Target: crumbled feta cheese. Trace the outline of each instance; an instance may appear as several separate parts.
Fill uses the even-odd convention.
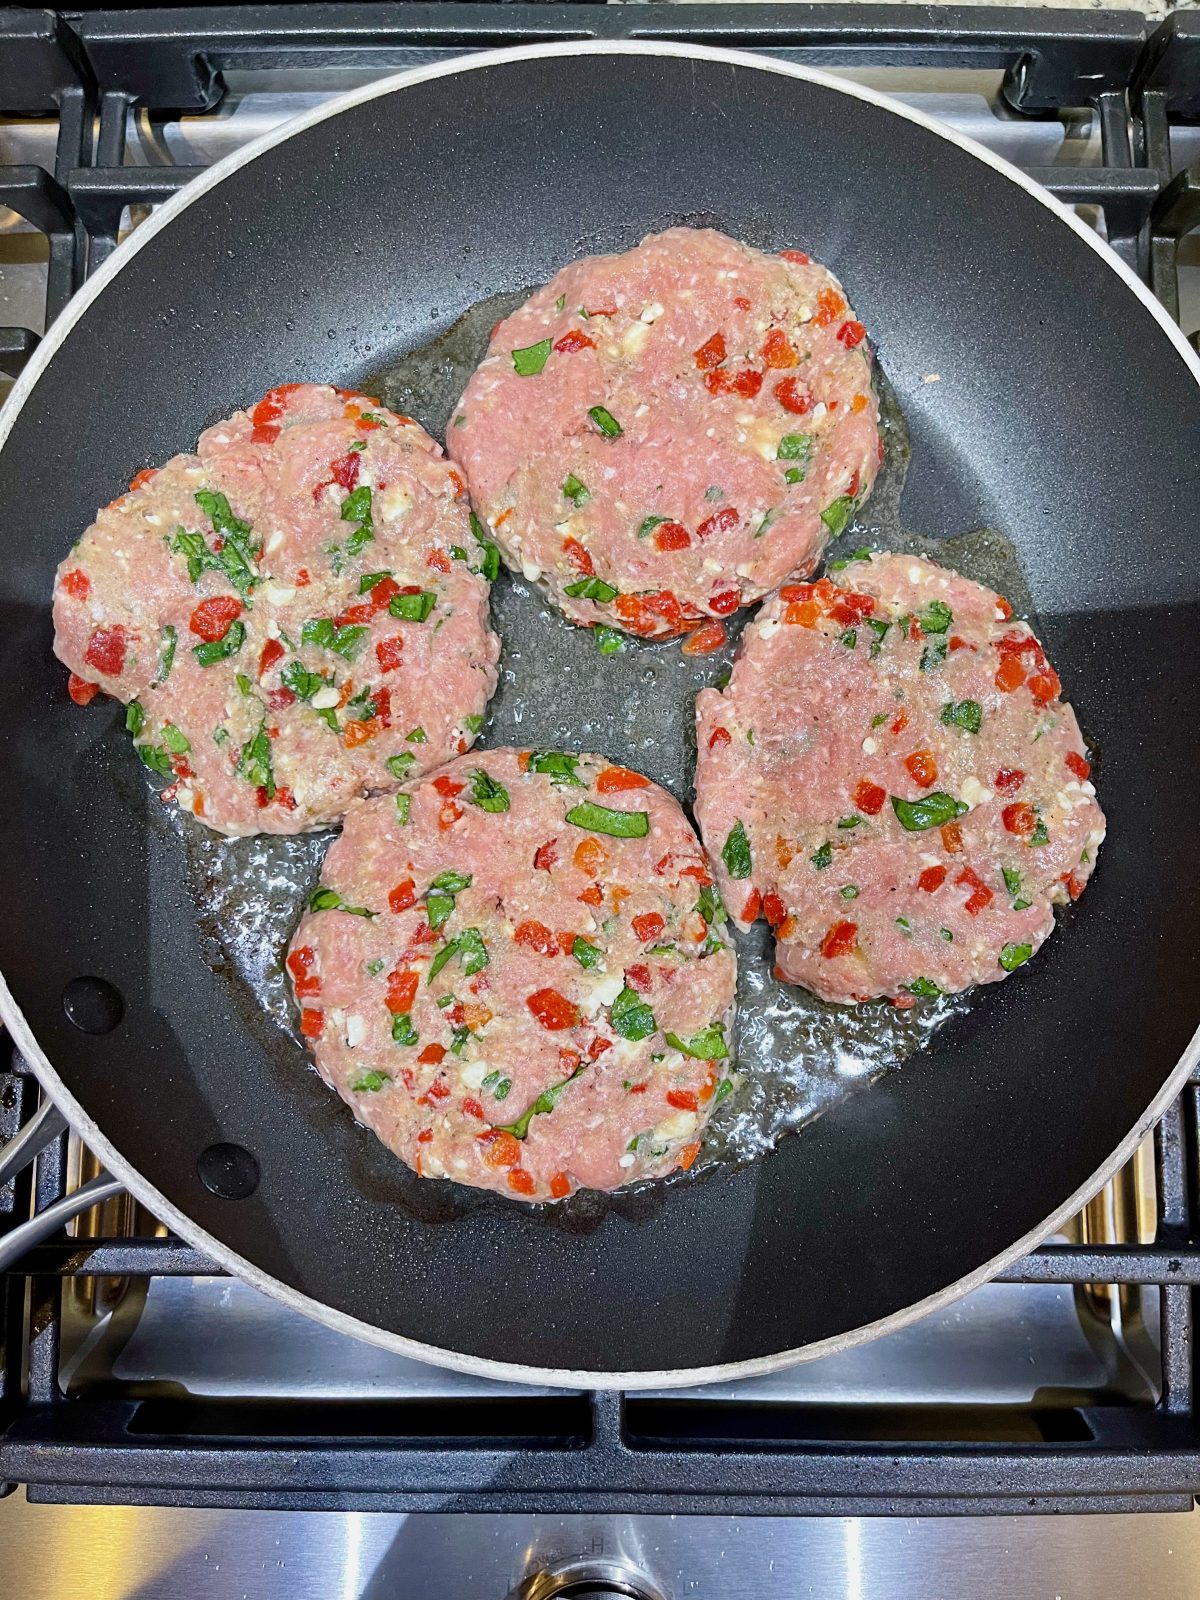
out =
[[[586,1010],[590,1016],[604,1006],[611,1006],[626,984],[622,970],[600,977],[594,982],[586,999]]]
[[[271,554],[278,550],[284,542],[285,535],[282,530],[276,529],[268,536],[265,547],[266,554]]]
[[[521,571],[526,580],[532,582],[536,581],[542,576],[542,569],[536,563],[529,561],[522,561],[521,566]]]
[[[769,619],[759,623],[757,629],[759,637],[765,640],[772,638],[780,629],[782,625],[779,620]]]
[[[346,1018],[345,1037],[346,1045],[350,1048],[354,1048],[361,1044],[366,1036],[367,1030],[366,1021],[361,1015],[351,1014]]]
[[[656,301],[645,307],[640,315],[640,319],[643,323],[652,324],[665,312],[662,304]]]
[[[315,692],[310,702],[314,709],[319,710],[331,709],[337,707],[340,699],[340,692],[336,687],[328,686]]]
[[[970,775],[962,782],[959,798],[970,807],[974,807],[991,798],[990,792],[974,775]]]
[[[412,508],[412,498],[405,486],[397,484],[374,494],[372,501],[372,512],[376,521],[393,521],[405,515]]]
[[[474,1089],[481,1087],[484,1079],[491,1069],[486,1061],[473,1061],[460,1068],[459,1076],[465,1086]]]
[[[294,598],[296,591],[293,586],[281,585],[273,583],[266,584],[266,598],[272,605],[285,605]]]
[[[621,340],[621,348],[624,353],[631,355],[635,355],[639,353],[649,337],[649,325],[640,320],[630,323]]]
[[[685,1138],[694,1131],[698,1123],[697,1114],[687,1111],[679,1111],[660,1122],[655,1129],[656,1140],[670,1142]]]
[[[868,737],[862,741],[862,748],[864,752],[870,755],[876,753],[878,748],[876,740],[872,737]]]

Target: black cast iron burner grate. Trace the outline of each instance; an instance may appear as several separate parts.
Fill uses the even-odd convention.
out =
[[[1153,1246],[1044,1246],[1002,1274],[1004,1282],[1157,1286],[1163,1376],[1158,1404],[939,1409],[937,1419],[895,1407],[887,1415],[805,1404],[604,1393],[397,1400],[378,1403],[209,1401],[64,1396],[59,1375],[63,1281],[72,1277],[209,1275],[220,1270],[178,1238],[51,1238],[0,1277],[0,1494],[23,1483],[31,1500],[263,1508],[763,1514],[1011,1513],[1017,1511],[1189,1510],[1200,1490],[1200,1422],[1195,1391],[1194,1301],[1199,1284],[1200,1076],[1167,1113],[1156,1135],[1158,1226]],[[1111,244],[1178,316],[1177,242],[1200,222],[1200,173],[1172,171],[1171,122],[1200,118],[1200,16],[1178,14],[1151,34],[1137,13],[789,4],[659,5],[413,3],[79,13],[12,11],[0,15],[0,112],[60,117],[54,170],[0,165],[0,199],[48,237],[46,325],[115,245],[124,208],[160,203],[201,169],[125,165],[128,112],[203,114],[221,104],[226,73],[329,65],[382,72],[502,44],[594,38],[666,38],[745,48],[823,66],[1002,69],[1008,107],[1032,117],[1090,105],[1101,121],[1101,165],[1028,169],[1064,202],[1100,208]],[[0,1235],[63,1198],[66,1184],[66,1135],[59,1135],[0,1192]],[[0,1136],[10,1140],[38,1109],[38,1084],[16,1057],[0,1075]],[[0,371],[15,377],[38,341],[31,329],[0,328]]]

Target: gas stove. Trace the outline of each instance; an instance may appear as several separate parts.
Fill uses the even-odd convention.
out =
[[[1153,1138],[1062,1235],[953,1307],[877,1342],[757,1380],[625,1397],[517,1387],[444,1371],[350,1341],[229,1279],[103,1179],[90,1209],[28,1251],[0,1283],[0,1495],[0,1593],[54,1597],[86,1571],[99,1593],[412,1595],[751,1594],[1125,1593],[1200,1594],[1200,1437],[1194,1392],[1193,1300],[1200,1264],[1194,1233],[1198,1086],[1190,1086]],[[559,38],[666,37],[748,48],[833,69],[918,106],[1026,169],[1101,231],[1189,331],[1200,322],[1200,259],[1185,236],[1200,214],[1200,17],[1180,12],[1156,28],[1141,13],[855,6],[414,3],[0,15],[0,202],[0,370],[12,379],[73,291],[158,204],[212,162],[335,92],[409,66],[502,44]],[[49,1116],[25,1145],[44,1147],[0,1189],[0,1235],[99,1179],[96,1161]],[[13,1054],[0,1058],[0,1138],[11,1139],[38,1111],[37,1083]],[[1108,1513],[1037,1520],[1023,1513]]]

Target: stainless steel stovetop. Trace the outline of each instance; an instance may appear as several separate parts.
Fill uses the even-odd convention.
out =
[[[117,1508],[31,1504],[20,1493],[0,1503],[0,1600],[56,1600],[68,1593],[164,1600],[213,1596],[315,1596],[501,1600],[536,1571],[572,1559],[590,1564],[587,1584],[570,1593],[635,1592],[597,1586],[641,1572],[646,1592],[677,1600],[719,1595],[845,1597],[849,1600],[939,1600],[962,1596],[1190,1600],[1200,1596],[1200,1515],[968,1519],[472,1516]],[[70,1281],[64,1301],[61,1382],[73,1393],[218,1397],[371,1399],[486,1395],[514,1388],[425,1366],[340,1337],[225,1277]],[[1145,1405],[1160,1385],[1156,1292],[998,1283],[885,1340],[762,1379],[710,1389],[706,1394],[799,1403],[1019,1406],[1050,1396],[1097,1396]],[[999,75],[876,71],[851,74],[946,120],[1022,166],[1097,162],[1098,132],[1090,115],[1041,121],[1015,117],[998,100]],[[162,123],[131,117],[128,160],[145,165],[207,165],[294,113],[371,74],[260,71],[243,83],[230,74],[230,93],[217,114]],[[1073,1226],[1077,1239],[1135,1242],[1154,1234],[1153,1162],[1145,1150]],[[0,216],[0,321],[40,326],[45,281],[44,240],[11,214]],[[54,124],[0,124],[3,162],[51,161]],[[1186,330],[1200,322],[1200,250],[1181,254],[1182,320]],[[1200,154],[1200,128],[1176,135],[1178,165]],[[90,1221],[153,1230],[153,1221],[131,1211]],[[95,1171],[86,1152],[73,1151],[77,1179]]]

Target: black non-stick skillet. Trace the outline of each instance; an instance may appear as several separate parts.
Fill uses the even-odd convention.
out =
[[[454,61],[352,93],[227,160],[160,210],[79,294],[48,336],[0,418],[0,884],[0,1011],[45,1086],[107,1165],[161,1217],[235,1273],[328,1323],[429,1360],[543,1381],[661,1385],[763,1370],[894,1327],[982,1280],[1057,1225],[1134,1147],[1194,1065],[1200,952],[1200,805],[1194,708],[1200,703],[1200,570],[1193,532],[1200,489],[1200,368],[1173,325],[1126,269],[1066,211],[984,150],[873,94],[794,66],[691,45],[544,46]],[[912,458],[901,514],[930,541],[985,523],[1010,539],[1043,636],[1095,748],[1110,834],[1084,901],[1029,969],[979,995],[903,1065],[753,1163],[698,1173],[641,1198],[560,1216],[496,1199],[463,1204],[404,1172],[308,1070],[301,1048],[250,996],[197,901],[187,839],[164,821],[108,702],[72,707],[51,650],[51,574],[69,543],[137,468],[189,447],[203,427],[282,380],[364,381],[484,298],[541,282],[566,260],[678,222],[708,222],[758,246],[809,248],[842,276],[911,428]],[[257,1185],[213,1183],[210,1149],[228,1143],[251,1153]],[[516,601],[504,611],[512,679],[497,704],[502,728],[524,665]],[[604,753],[660,775],[632,712],[625,746]]]

